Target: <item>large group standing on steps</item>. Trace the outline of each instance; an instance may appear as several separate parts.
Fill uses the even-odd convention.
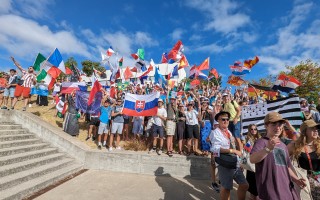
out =
[[[57,115],[62,117],[61,110],[65,108],[63,129],[67,133],[74,136],[79,135],[79,116],[84,115],[88,124],[88,139],[96,140],[98,149],[106,148],[110,151],[121,150],[120,140],[134,139],[142,143],[149,137],[152,144],[148,153],[161,155],[166,147],[166,153],[170,158],[176,154],[189,156],[193,154],[197,156],[211,156],[212,186],[220,195],[221,199],[230,199],[230,191],[234,188],[233,181],[238,184],[237,193],[238,199],[245,199],[247,190],[250,194],[250,199],[320,199],[320,154],[319,123],[320,95],[317,104],[310,102],[300,97],[300,103],[303,122],[298,130],[297,130],[277,112],[269,112],[264,119],[265,133],[260,133],[255,124],[250,124],[247,133],[243,133],[241,126],[241,107],[266,101],[263,96],[249,97],[246,88],[237,89],[233,95],[229,88],[222,89],[218,86],[206,84],[199,84],[189,90],[185,90],[185,85],[181,84],[166,90],[171,91],[171,96],[167,95],[164,89],[158,85],[150,82],[143,84],[131,83],[124,89],[115,87],[113,94],[105,89],[100,89],[104,93],[99,112],[92,114],[80,113],[76,105],[75,91],[68,95],[60,94],[61,82],[57,81],[54,88],[53,94],[56,98]],[[17,67],[22,71],[23,75],[20,79],[16,78],[16,70],[12,69],[6,77],[8,81],[6,87],[0,89],[0,105],[3,109],[14,108],[19,97],[23,97],[23,110],[26,110],[30,96],[30,88],[37,82],[32,67],[25,70],[12,58]],[[143,95],[151,93],[155,91],[160,92],[161,96],[158,101],[158,108],[157,115],[148,117],[132,117],[122,114],[122,108],[126,92]],[[244,165],[252,166],[244,171]],[[218,169],[218,177],[216,177],[216,169]]]

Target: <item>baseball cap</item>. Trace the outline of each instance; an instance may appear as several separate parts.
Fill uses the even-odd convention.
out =
[[[317,124],[315,121],[311,119],[312,120],[305,120],[300,126],[300,131],[301,133],[305,133],[306,129],[309,128],[318,127],[316,128],[320,129],[320,124]]]
[[[223,92],[222,97],[227,96],[229,95],[226,93],[224,93]]]
[[[159,97],[158,102],[162,102],[163,104],[163,100],[160,98]]]
[[[273,122],[284,121],[286,120],[277,112],[272,112],[268,113],[265,117],[264,121],[265,125],[267,123]]]

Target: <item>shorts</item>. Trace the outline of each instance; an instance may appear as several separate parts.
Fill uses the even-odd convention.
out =
[[[232,121],[230,121],[228,128],[229,130],[235,138],[241,138],[241,122],[239,121],[235,124],[234,125]]]
[[[111,131],[112,134],[117,134],[115,133],[119,134],[122,134],[123,129],[123,125],[125,124],[122,123],[112,122]]]
[[[15,91],[15,87],[11,87],[9,88],[5,88],[4,92],[4,96],[7,97],[13,98],[14,96]]]
[[[152,131],[153,137],[157,137],[159,134],[159,138],[163,138],[164,136],[164,130],[163,126],[159,126],[155,124],[153,124],[152,129]]]
[[[31,88],[27,87],[22,87],[24,86],[17,85],[15,89],[15,91],[14,96],[16,97],[20,97],[21,95],[25,98],[29,98],[30,94]]]
[[[176,122],[169,120],[167,120],[166,125],[166,134],[167,136],[171,136],[175,135],[176,129]]]
[[[219,165],[218,168],[218,173],[220,182],[222,187],[228,190],[232,190],[233,188],[233,180],[238,184],[248,184],[243,172],[240,168],[234,169],[229,169]]]
[[[124,124],[129,124],[129,120],[131,119],[127,118],[124,118]]]
[[[93,125],[97,127],[99,126],[100,122],[99,117],[91,117],[89,124],[89,125]]]
[[[134,135],[138,134],[142,135],[143,133],[143,124],[140,123],[135,121],[133,124],[132,130],[133,134],[136,134]]]
[[[199,139],[200,136],[199,131],[200,133],[199,127],[196,123],[196,125],[188,125],[187,123],[186,128],[186,138],[189,139],[196,138],[194,139]]]
[[[104,133],[108,133],[109,131],[109,123],[105,124],[107,123],[104,123],[100,122],[98,132],[99,135],[102,135]]]

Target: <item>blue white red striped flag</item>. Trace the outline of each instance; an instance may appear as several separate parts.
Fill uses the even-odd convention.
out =
[[[158,101],[160,94],[159,92],[155,92],[157,93],[153,93],[146,95],[135,95],[137,94],[126,93],[125,98],[123,110],[122,109],[123,114],[130,116],[153,116],[157,114],[158,108]]]

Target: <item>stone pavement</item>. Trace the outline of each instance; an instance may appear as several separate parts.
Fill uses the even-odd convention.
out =
[[[113,172],[98,170],[88,170],[88,171],[72,179],[36,198],[36,200],[75,200],[73,199],[82,200],[108,199],[125,200],[189,200],[193,199],[206,200],[210,200],[219,199],[219,195],[210,186],[210,180],[198,180],[186,178],[177,178],[173,177],[169,174],[164,174],[161,176],[156,176],[137,174]],[[236,199],[235,192],[233,189],[231,199]],[[156,173],[158,174],[163,171],[162,167],[159,167]]]

